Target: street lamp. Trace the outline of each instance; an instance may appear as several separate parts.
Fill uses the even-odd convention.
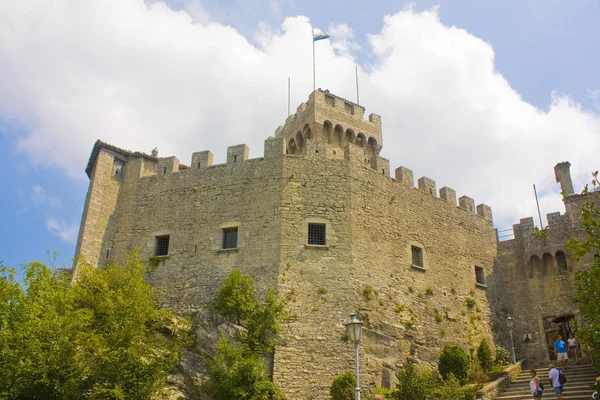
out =
[[[361,340],[362,334],[362,329],[363,323],[357,316],[354,312],[350,314],[350,322],[346,324],[347,331],[349,339],[354,342],[355,348],[355,370],[356,388],[356,392],[355,399],[360,400],[359,373],[358,346]]]
[[[507,325],[509,329],[511,344],[511,352],[512,360],[513,364],[516,364],[516,360],[514,347],[513,334],[512,329],[514,325],[514,320],[509,314],[506,319]]]

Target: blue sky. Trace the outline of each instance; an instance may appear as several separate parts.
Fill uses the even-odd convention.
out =
[[[187,164],[193,151],[212,149],[218,162],[223,161],[225,147],[244,142],[251,144],[251,157],[260,156],[263,141],[285,119],[285,77],[293,77],[293,107],[306,99],[311,87],[308,23],[332,33],[332,40],[318,45],[318,85],[351,98],[353,64],[360,65],[364,93],[360,97],[368,112],[381,113],[384,125],[384,153],[394,167],[405,165],[438,181],[493,207],[497,227],[504,230],[521,217],[535,215],[530,183],[538,184],[544,213],[562,210],[552,170],[555,163],[570,159],[576,184],[583,184],[594,164],[600,137],[600,80],[596,71],[600,70],[600,1],[415,1],[411,6],[397,2],[238,0],[174,1],[167,3],[130,0],[100,2],[95,0],[59,1],[51,8],[33,0],[9,0],[0,5],[0,56],[5,62],[0,71],[0,179],[2,183],[0,243],[0,260],[12,267],[31,260],[47,260],[46,250],[60,251],[58,266],[71,261],[88,182],[84,170],[93,142],[99,137],[121,147],[148,152],[157,144],[163,156],[174,154]]]

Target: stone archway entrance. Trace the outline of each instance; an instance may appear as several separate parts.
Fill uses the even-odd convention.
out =
[[[550,317],[543,318],[544,327],[549,358],[551,360],[556,360],[556,356],[554,353],[554,343],[558,335],[561,335],[566,344],[567,339],[572,332],[569,322],[575,317],[572,315],[562,315],[564,316]]]

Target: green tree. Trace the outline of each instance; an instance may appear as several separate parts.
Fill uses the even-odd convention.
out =
[[[431,396],[438,385],[438,383],[433,372],[427,368],[419,369],[413,364],[409,364],[397,373],[398,383],[395,390],[392,394],[392,399],[401,400],[407,399],[416,400],[427,400],[431,398]]]
[[[580,342],[587,347],[587,353],[595,359],[600,359],[600,290],[600,260],[596,255],[589,270],[578,271],[575,278],[576,290],[574,301],[578,303],[580,314],[584,322],[577,330],[577,335]],[[600,254],[600,210],[597,206],[599,185],[598,178],[598,171],[592,173],[592,191],[587,184],[581,194],[589,196],[589,200],[582,204],[579,210],[579,215],[584,233],[577,238],[573,238],[567,241],[567,248],[573,252],[573,258],[576,262],[588,253]]]
[[[483,339],[477,349],[477,357],[479,361],[481,367],[485,372],[489,372],[493,368],[494,364],[494,359],[491,347],[487,339]]]
[[[235,320],[239,326],[242,320],[246,318],[254,309],[255,305],[255,290],[253,278],[249,275],[242,273],[240,269],[234,269],[226,280],[218,290],[213,300],[213,306],[217,312],[223,316]]]
[[[455,345],[447,345],[442,352],[439,359],[439,372],[446,381],[451,374],[463,385],[467,383],[468,379],[470,360],[469,362],[469,357],[465,350],[459,346]]]
[[[268,352],[272,350],[276,342],[276,338],[281,328],[279,321],[284,311],[284,303],[277,300],[277,298],[272,288],[262,304],[255,304],[254,309],[247,321],[247,334],[246,343],[251,351]]]
[[[214,359],[209,362],[209,373],[210,379],[204,388],[213,400],[266,400],[271,396],[275,399],[283,398],[282,394],[270,379],[266,371],[263,357],[259,354],[250,352],[244,344],[232,344],[222,337],[218,342]]]
[[[15,270],[7,267],[1,267],[0,294],[0,398],[7,399],[27,398],[32,399],[67,399],[76,398],[81,392],[83,365],[79,351],[79,347],[85,337],[84,333],[89,325],[92,314],[87,310],[78,310],[74,307],[75,295],[68,282],[63,281],[53,282],[52,270],[38,261],[25,265],[24,278],[21,284],[15,281]]]
[[[204,389],[214,400],[229,399],[252,400],[263,400],[271,397],[275,399],[285,398],[267,375],[264,358],[272,351],[276,341],[277,334],[281,327],[279,321],[282,317],[284,304],[278,300],[274,292],[271,289],[262,303],[255,300],[254,279],[236,268],[228,277],[217,292],[213,301],[214,310],[226,317],[233,319],[240,324],[242,319],[246,326],[245,332],[237,338],[240,343],[230,343],[224,336],[219,341],[213,358],[206,358],[209,369],[209,381],[204,385]]]
[[[165,335],[175,320],[172,314],[160,310],[153,290],[144,280],[145,268],[136,254],[131,254],[124,266],[112,264],[96,268],[81,262],[76,281],[70,282],[69,276],[55,275],[46,265],[36,262],[25,265],[24,280],[20,283],[15,281],[15,270],[0,266],[0,373],[0,399],[149,399],[165,385],[168,372],[176,368],[182,336]],[[186,332],[186,323],[180,331]]]
[[[334,378],[330,387],[330,395],[332,400],[353,400],[355,397],[356,380],[354,374],[351,372],[346,372],[346,373],[339,375]]]
[[[455,378],[451,373],[441,386],[435,390],[435,394],[432,398],[443,400],[473,400],[476,398],[477,388],[470,386],[462,387],[458,379]]]

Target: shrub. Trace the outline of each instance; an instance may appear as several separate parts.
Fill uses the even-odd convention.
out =
[[[476,300],[472,297],[467,297],[465,300],[465,305],[469,308],[473,308],[476,304]]]
[[[409,364],[397,373],[398,381],[396,388],[391,395],[391,399],[400,400],[410,399],[413,400],[426,400],[430,398],[436,386],[435,376],[431,370],[425,368],[419,369],[413,364]]]
[[[405,305],[403,304],[397,304],[395,308],[394,309],[394,310],[396,313],[400,313],[405,310]]]
[[[367,400],[373,400],[373,399],[377,394],[382,395],[384,399],[391,399],[393,395],[393,389],[381,387],[382,386],[377,386],[377,387],[373,389],[367,398],[369,399]]]
[[[474,400],[476,396],[477,389],[474,387],[461,387],[460,381],[456,379],[453,374],[450,374],[442,386],[441,386],[435,391],[434,398],[441,400]]]
[[[510,364],[511,360],[511,357],[509,351],[499,346],[496,346],[495,359],[495,364],[498,365],[506,365]]]
[[[435,310],[435,320],[437,323],[441,323],[443,321],[443,317],[441,313],[437,310]]]
[[[434,293],[433,289],[429,287],[429,288],[426,289],[425,294],[427,296],[433,296],[434,294]]]
[[[482,384],[489,381],[489,378],[482,367],[478,358],[476,357],[471,357],[471,363],[469,373],[469,382],[473,384]]]
[[[365,285],[363,288],[362,295],[365,300],[370,301],[374,299],[375,297],[375,292],[372,286],[368,285]]]
[[[494,361],[491,348],[487,339],[483,339],[478,347],[477,352],[477,357],[482,369],[486,372],[490,371],[494,365]]]
[[[330,395],[332,400],[354,400],[355,396],[355,392],[356,380],[354,374],[351,372],[346,372],[346,373],[336,376],[332,382],[330,389]]]
[[[467,383],[469,370],[469,357],[465,350],[456,345],[447,345],[442,352],[439,359],[439,372],[445,380],[449,379],[451,374],[463,385]]]

